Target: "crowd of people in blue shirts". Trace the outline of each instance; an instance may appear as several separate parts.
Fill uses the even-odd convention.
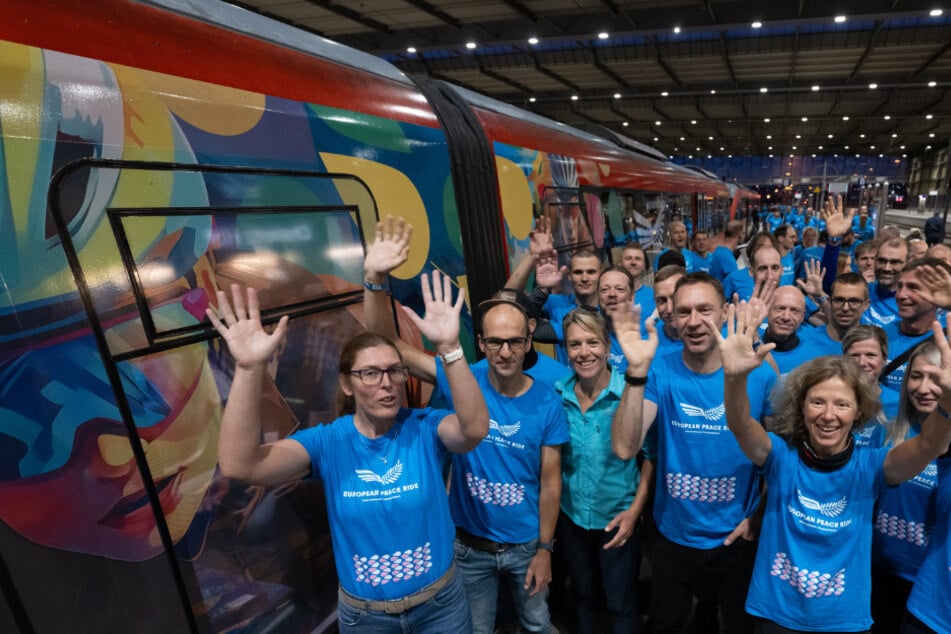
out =
[[[947,632],[951,631],[951,358],[944,310],[951,305],[951,250],[939,242],[918,255],[893,227],[876,232],[867,208],[848,210],[832,199],[817,217],[809,210],[772,208],[759,219],[763,228],[741,249],[747,226],[731,220],[720,237],[673,220],[667,227],[667,247],[654,256],[636,243],[616,246],[615,267],[583,248],[562,264],[544,218],[538,219],[527,253],[498,294],[474,308],[483,360],[468,365],[458,339],[463,296],[438,271],[420,281],[426,314],[407,316],[436,350],[435,357],[395,331],[386,284],[390,273],[407,260],[413,228],[400,219],[386,218],[366,252],[364,301],[367,331],[342,347],[339,419],[266,443],[260,433],[260,378],[290,324],[284,318],[272,332],[262,328],[254,289],[221,291],[209,316],[234,356],[237,370],[221,424],[220,461],[224,474],[261,485],[313,477],[324,484],[339,582],[338,625],[342,631],[492,632],[509,618],[523,631],[632,632]],[[427,408],[405,408],[402,388],[411,376],[433,387]]]

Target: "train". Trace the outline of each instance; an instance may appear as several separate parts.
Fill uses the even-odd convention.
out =
[[[437,269],[452,277],[474,306],[498,289],[527,249],[534,218],[548,216],[562,258],[579,248],[593,248],[611,263],[632,239],[657,248],[671,219],[688,218],[694,227],[716,232],[731,218],[749,218],[759,202],[756,193],[673,164],[657,151],[603,129],[575,129],[439,80],[409,77],[387,62],[228,4],[195,0],[7,0],[0,5],[0,283],[0,632],[311,632],[335,629],[336,583],[322,492],[314,481],[265,489],[227,480],[217,472],[217,433],[231,378],[231,358],[203,315],[219,290],[234,282],[259,288],[266,323],[289,313],[292,321],[281,352],[270,363],[263,407],[267,440],[332,419],[338,351],[362,326],[362,256],[379,217],[401,215],[414,225],[410,259],[391,276],[393,303],[422,309],[418,275]],[[471,310],[464,310],[463,346],[471,359],[477,353]],[[402,338],[425,347],[420,334],[393,310]],[[423,400],[420,386],[411,387],[407,402]]]

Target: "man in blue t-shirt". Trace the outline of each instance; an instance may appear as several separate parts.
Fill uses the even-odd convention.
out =
[[[776,347],[770,352],[780,371],[780,376],[784,377],[802,363],[821,354],[808,340],[807,329],[801,328],[805,315],[805,299],[801,291],[793,286],[781,286],[774,292],[769,309],[766,331],[763,336],[764,343],[774,343]],[[838,354],[838,349],[832,354]],[[815,328],[808,327],[811,331]]]
[[[789,224],[783,224],[773,232],[781,258],[783,271],[780,280],[780,285],[790,285],[795,283],[797,264],[795,258],[795,248],[798,238],[796,230]]]
[[[931,337],[933,323],[938,317],[938,307],[924,299],[919,293],[925,288],[915,273],[920,266],[929,265],[951,271],[947,264],[940,260],[927,258],[910,262],[904,266],[899,277],[895,298],[898,308],[899,319],[887,325],[884,329],[888,337],[889,351],[888,368],[894,360],[919,343]],[[902,363],[892,369],[885,377],[885,385],[899,391],[907,364],[907,355]]]
[[[755,554],[755,543],[747,540],[750,519],[759,503],[760,481],[753,466],[745,458],[725,422],[724,377],[716,333],[724,325],[726,306],[721,285],[709,275],[695,272],[679,280],[674,297],[674,319],[684,345],[682,351],[672,350],[655,358],[657,338],[620,337],[628,363],[628,384],[620,407],[626,411],[612,429],[612,447],[621,460],[635,456],[652,426],[657,430],[657,472],[654,514],[660,535],[653,551],[655,634],[681,633],[689,616],[694,598],[716,600],[727,631],[750,631],[751,625],[743,608]],[[750,377],[750,415],[761,421],[769,414],[768,396],[778,378],[770,366],[762,366]]]
[[[875,260],[875,282],[869,285],[870,304],[862,318],[862,323],[878,326],[884,328],[898,318],[898,311],[895,295],[898,285],[900,274],[907,261],[908,251],[906,242],[900,238],[894,238],[886,241],[879,246]]]
[[[693,236],[693,250],[691,253],[691,260],[688,264],[688,270],[691,272],[704,272],[709,273],[712,262],[712,254],[708,251],[709,235],[707,231],[703,229],[698,229]]]
[[[738,247],[745,226],[742,221],[735,220],[727,223],[721,244],[716,247],[711,255],[711,264],[708,272],[722,283],[726,277],[738,269],[736,258],[734,253]]]

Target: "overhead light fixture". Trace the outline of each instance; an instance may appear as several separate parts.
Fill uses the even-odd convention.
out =
[[[940,8],[937,8],[930,10],[929,15],[932,17],[939,17],[943,14],[943,10]]]
[[[889,115],[884,115],[883,119],[886,120],[890,120],[891,118],[891,116]]]
[[[874,145],[870,145],[870,149],[874,150],[876,146]]]
[[[929,114],[925,115],[925,117],[927,120],[931,120],[933,117],[933,115],[932,114]]]
[[[410,54],[414,54],[418,51],[417,50],[415,47],[409,46],[411,47],[407,47],[406,52]]]
[[[624,121],[622,124],[622,126],[627,127],[629,126],[629,122],[628,121]]]
[[[608,39],[609,35],[607,32],[599,32],[597,36],[600,40]]]
[[[577,95],[572,95],[571,98],[572,101],[577,101],[579,98],[579,96]]]
[[[831,139],[835,137],[831,133],[827,135],[827,138]]]
[[[470,50],[472,50],[476,48],[477,44],[474,42],[470,41],[465,44],[466,48]]]
[[[721,150],[719,151],[723,151],[726,149],[723,147],[718,148]]]
[[[874,90],[878,88],[878,84],[873,82],[869,84],[869,89]]]
[[[709,136],[708,139],[708,140],[712,140],[710,141],[714,140],[714,137],[713,136]]]
[[[673,31],[676,35],[677,34],[681,33],[681,29],[679,26],[675,26],[673,29]]]
[[[834,17],[834,22],[839,24],[844,23],[847,19],[848,18],[844,15],[839,15]]]
[[[685,139],[685,137],[681,136],[679,140],[682,141],[686,140]]]
[[[905,145],[901,145],[900,148],[901,149],[903,150],[907,148],[906,147]]]
[[[811,87],[811,91],[816,92],[820,90],[820,86],[818,85],[814,85]]]
[[[773,150],[773,146],[768,146],[769,151],[770,150]]]
[[[620,94],[622,93],[614,93],[614,95],[613,95],[615,99],[620,99],[622,95]]]
[[[529,98],[529,102],[534,103],[538,100],[534,96]]]
[[[808,117],[805,117],[805,116],[801,118],[802,123],[803,122],[808,122]]]
[[[933,133],[929,133],[929,138],[933,138],[935,137],[935,133],[931,132]]]
[[[754,29],[758,29],[762,27],[762,22],[758,21],[754,21],[753,23],[752,21],[751,27]]]
[[[655,123],[656,126],[660,126],[662,125],[662,121],[660,120],[656,120]],[[682,138],[681,140],[683,140]]]
[[[849,120],[849,116],[848,115],[844,115],[842,118],[843,121],[847,121]]]
[[[866,135],[863,133],[861,133],[860,136],[860,138],[865,138]]]
[[[824,148],[824,146],[820,145],[818,147],[819,150],[823,150]]]
[[[715,89],[711,89],[710,92],[710,94],[714,95],[716,94],[716,90]]]
[[[801,139],[801,135],[800,134],[796,134],[798,135],[795,135],[796,140],[797,139]]]
[[[937,82],[932,80],[927,83],[928,87],[936,87],[937,83]]]
[[[669,96],[669,92],[667,91],[662,91],[661,94],[662,97],[667,97]]]
[[[799,148],[796,146],[792,146],[792,150],[796,150]]]
[[[528,43],[531,45],[535,45],[539,43],[539,39],[538,38],[533,36],[528,39]]]
[[[696,151],[700,152],[702,150],[700,149],[702,148],[698,147],[697,146]]]
[[[764,94],[768,92],[768,88],[766,87],[762,87],[759,89],[760,93],[764,93]]]
[[[691,120],[691,124],[694,125],[696,125],[697,121],[694,119],[695,120]]]
[[[772,139],[772,135],[767,135],[766,138],[767,140],[771,140]]]
[[[764,122],[766,123],[770,123],[771,119],[767,117],[768,118],[764,118]]]
[[[850,149],[850,146],[849,145],[845,145],[844,148],[846,150]]]
[[[654,137],[653,140],[653,142],[658,142],[659,140],[659,138],[658,137]]]

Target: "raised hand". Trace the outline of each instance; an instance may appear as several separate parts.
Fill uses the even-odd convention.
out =
[[[646,324],[647,339],[643,339],[640,324],[640,308],[635,308],[630,304],[626,303],[618,307],[611,320],[615,335],[628,363],[628,373],[637,376],[645,376],[654,357],[658,346],[658,338],[656,326],[651,319]]]
[[[803,268],[806,274],[805,280],[796,279],[796,284],[804,293],[813,298],[823,296],[823,281],[826,271],[818,260],[806,260],[803,264]]]
[[[935,342],[940,354],[940,369],[937,374],[942,391],[939,404],[941,408],[946,411],[951,408],[951,346],[949,346],[949,339],[951,339],[951,324],[947,328],[947,332],[943,331],[939,321],[934,321],[932,326]]]
[[[942,266],[923,265],[913,270],[916,277],[924,287],[917,292],[922,298],[931,303],[946,308],[951,307],[951,272]]]
[[[778,286],[778,281],[768,279],[761,282],[756,282],[750,299],[757,298],[768,307],[771,304],[773,296]],[[735,292],[732,304],[739,305],[738,296]]]
[[[553,237],[551,231],[549,221],[547,217],[543,215],[536,218],[535,227],[530,233],[529,252],[536,261],[542,256],[546,256],[555,253]]]
[[[838,195],[834,197],[830,195],[822,212],[822,218],[826,223],[826,230],[829,238],[840,237],[845,236],[851,228],[855,210],[853,209],[846,210],[843,205],[842,196]]]
[[[365,274],[370,282],[382,282],[384,277],[407,260],[412,232],[412,226],[401,217],[397,218],[388,215],[385,219],[377,223],[374,241],[367,246],[364,264]]]
[[[750,303],[742,302],[738,305],[728,304],[726,321],[727,337],[723,337],[719,329],[712,321],[707,323],[708,329],[717,340],[725,376],[740,376],[748,374],[762,363],[775,344],[765,344],[755,345],[759,338],[758,330],[767,312],[766,304],[758,300]]]
[[[421,333],[435,345],[454,348],[458,346],[461,310],[464,302],[464,293],[460,291],[456,301],[452,303],[452,285],[450,277],[441,275],[439,271],[432,271],[432,286],[426,274],[421,275],[421,290],[424,302],[425,314],[421,319],[412,309],[404,306],[403,309],[419,329]]]
[[[222,315],[221,319],[211,307],[205,310],[213,326],[226,342],[237,366],[244,368],[266,365],[277,349],[287,329],[288,319],[286,315],[282,317],[273,332],[269,334],[261,325],[259,302],[255,289],[247,287],[247,308],[240,288],[237,284],[231,284],[232,302],[228,302],[227,293],[217,290],[218,309]]]
[[[539,256],[535,259],[535,282],[537,286],[545,288],[556,288],[560,286],[567,271],[567,267],[563,266],[559,267],[557,254],[553,251]]]

